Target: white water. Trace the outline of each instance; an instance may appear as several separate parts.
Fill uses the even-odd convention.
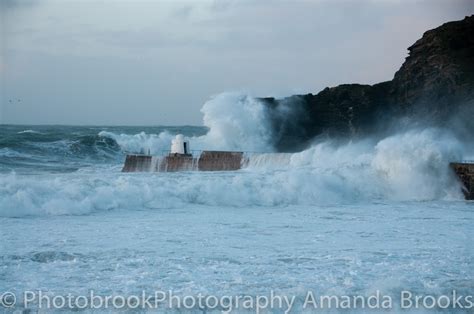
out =
[[[269,144],[271,137],[263,106],[252,98],[236,94],[223,94],[215,97],[203,106],[204,121],[209,130],[206,135],[190,138],[192,149],[221,149],[251,151],[244,169],[234,172],[120,173],[120,163],[92,165],[71,173],[3,174],[0,178],[0,223],[1,245],[0,291],[40,289],[60,294],[81,292],[93,289],[101,293],[137,293],[141,290],[171,289],[180,294],[251,294],[268,293],[272,289],[301,298],[308,289],[318,293],[347,294],[369,294],[378,289],[390,295],[407,288],[423,293],[441,293],[455,289],[466,292],[472,290],[474,279],[472,242],[474,217],[472,203],[463,200],[458,182],[447,165],[451,161],[466,158],[467,146],[445,130],[433,128],[405,130],[382,139],[371,138],[345,143],[317,142],[305,151],[291,154],[275,154]],[[124,151],[150,151],[157,154],[168,149],[173,134],[124,134],[102,131],[100,136],[114,138]],[[155,157],[153,166],[158,167],[160,159]]]
[[[414,130],[403,134],[390,137],[377,142],[365,141],[337,146],[327,142],[318,144],[303,152],[292,154],[250,154],[248,165],[241,171],[225,173],[196,173],[190,172],[171,174],[167,173],[119,174],[117,168],[112,168],[107,171],[66,174],[51,176],[20,176],[13,174],[0,177],[0,216],[19,217],[26,215],[65,214],[80,214],[113,209],[132,210],[146,208],[171,208],[192,206],[196,204],[214,206],[233,206],[237,207],[342,204],[380,200],[418,201],[462,199],[460,186],[448,166],[449,161],[461,159],[463,147],[453,138],[436,129],[418,131]],[[154,167],[158,167],[159,158],[155,159]]]
[[[462,199],[460,186],[448,166],[449,162],[463,158],[465,146],[446,130],[432,128],[428,129],[412,129],[380,140],[368,139],[340,144],[329,141],[315,143],[304,152],[289,154],[265,153],[247,153],[248,160],[241,171],[228,173],[129,174],[121,174],[118,165],[97,169],[91,168],[77,173],[39,176],[5,175],[0,178],[0,216],[13,217],[65,214],[81,214],[107,210],[133,210],[145,208],[170,208],[191,206],[196,204],[214,206],[238,206],[236,207],[341,204],[379,200],[419,201]],[[266,123],[264,106],[251,97],[237,94],[223,94],[215,97],[203,106],[204,122],[209,129],[208,134],[190,139],[192,148],[271,151],[271,130]],[[100,136],[114,138],[124,151],[149,151],[156,154],[169,148],[171,139],[174,135],[166,131],[156,135],[142,133],[131,135],[101,131]],[[150,171],[159,167],[160,158],[155,158]]]
[[[209,129],[207,135],[196,137],[190,137],[191,150],[238,150],[256,152],[268,152],[273,150],[270,144],[271,140],[271,130],[266,117],[264,106],[255,99],[246,95],[235,93],[225,93],[213,97],[212,99],[205,103],[201,110],[203,114],[203,125]],[[170,149],[171,141],[175,135],[165,131],[159,134],[147,134],[143,132],[135,135],[123,134],[115,134],[111,132],[101,131],[98,135],[113,138],[126,152],[142,152],[154,154],[159,154]]]

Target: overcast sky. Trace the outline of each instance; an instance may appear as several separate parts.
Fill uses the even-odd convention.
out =
[[[373,83],[391,79],[407,55],[407,48],[427,30],[474,13],[474,1],[456,0],[376,0],[344,1],[324,0],[304,1],[236,0],[154,1],[70,0],[0,0],[0,123],[43,124],[202,125],[201,105],[212,95],[227,91],[244,91],[256,96],[283,96],[298,93],[316,93],[325,87],[346,83]]]

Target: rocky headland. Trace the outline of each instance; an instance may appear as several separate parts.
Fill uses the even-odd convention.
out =
[[[373,85],[347,84],[327,88],[316,94],[296,95],[281,99],[269,98],[260,98],[268,107],[274,131],[275,147],[280,151],[294,151],[302,149],[317,137],[351,138],[381,133],[408,125],[432,125],[450,128],[462,136],[472,136],[474,132],[474,14],[462,20],[450,22],[428,31],[408,49],[409,55],[392,80]]]

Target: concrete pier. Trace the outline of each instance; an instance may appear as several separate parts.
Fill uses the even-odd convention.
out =
[[[152,171],[166,172],[187,171],[193,171],[197,170],[198,159],[193,157],[190,155],[171,155],[164,157],[154,157],[158,159],[156,169],[152,169]]]
[[[474,162],[455,162],[449,164],[459,178],[463,186],[463,192],[467,200],[474,200]]]
[[[198,163],[198,170],[203,171],[231,171],[241,169],[243,158],[243,153],[241,152],[210,151],[203,151],[199,158]]]
[[[127,155],[122,172],[165,172],[188,171],[233,171],[241,169],[244,158],[243,152],[209,151],[203,151],[198,158],[188,154],[170,154],[166,156],[136,155]]]
[[[152,160],[152,156],[148,155],[127,155],[126,158],[122,172],[143,172],[150,171]]]

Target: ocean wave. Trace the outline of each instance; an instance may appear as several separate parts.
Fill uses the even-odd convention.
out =
[[[159,154],[163,151],[169,149],[170,144],[171,140],[174,136],[167,131],[162,132],[159,134],[148,134],[144,132],[141,132],[137,134],[117,134],[112,132],[106,131],[102,131],[98,133],[99,138],[109,139],[113,140],[118,145],[123,152],[137,153],[152,154]]]
[[[240,93],[223,93],[214,96],[204,104],[201,110],[203,114],[203,124],[209,131],[203,136],[188,136],[192,150],[231,150],[256,152],[273,152],[271,127],[267,118],[266,107],[256,98]],[[154,154],[160,154],[170,149],[171,140],[176,134],[166,130],[157,134],[149,134],[142,132],[136,134],[116,133],[108,131],[102,131],[97,135],[115,140],[124,152]]]
[[[420,201],[439,199],[462,199],[459,183],[449,169],[448,162],[462,156],[462,145],[454,138],[440,129],[414,130],[377,141],[368,140],[339,145],[329,142],[320,143],[303,152],[285,155],[267,154],[263,156],[252,155],[249,167],[235,172],[134,173],[100,172],[34,176],[8,175],[0,178],[0,216],[59,215],[81,215],[97,211],[178,208],[189,206],[255,207],[301,205],[347,204],[357,202],[371,202],[383,200]],[[254,157],[259,162],[251,162]]]
[[[17,134],[29,134],[27,133],[34,134],[42,134],[41,132],[29,129],[27,130],[25,130],[17,132]]]
[[[5,141],[2,146],[7,146],[0,149],[0,155],[6,157],[17,157],[25,159],[46,160],[57,160],[67,163],[68,161],[80,159],[93,159],[99,161],[115,159],[123,154],[118,144],[112,139],[101,137],[97,135],[81,135],[79,136],[60,138],[58,136],[47,139],[30,139],[23,141],[13,139],[8,142]]]
[[[295,153],[275,153],[272,144],[272,127],[266,123],[267,113],[264,105],[250,96],[234,93],[216,95],[203,106],[204,122],[209,131],[205,134],[188,136],[192,149],[253,151],[246,154],[247,160],[242,170],[234,172],[203,172],[122,174],[119,170],[126,152],[159,154],[168,149],[172,138],[179,130],[170,131],[160,127],[156,133],[144,132],[132,133],[130,128],[123,128],[126,132],[120,132],[119,128],[88,134],[63,131],[36,141],[25,141],[12,151],[12,147],[3,148],[0,153],[14,155],[2,169],[10,169],[11,162],[16,160],[15,152],[29,156],[26,173],[34,172],[33,165],[44,165],[51,172],[49,165],[56,165],[74,173],[27,175],[13,174],[0,177],[0,216],[56,215],[85,214],[97,211],[178,208],[195,205],[245,207],[335,204],[386,200],[419,201],[450,198],[461,199],[460,185],[449,167],[449,162],[467,156],[466,146],[447,130],[432,128],[407,130],[381,139],[377,137],[345,142],[328,140],[320,140],[304,151]],[[8,146],[16,141],[9,139]]]
[[[112,139],[103,137],[96,135],[88,135],[86,136],[81,136],[67,144],[68,151],[77,156],[83,156],[99,158],[106,159],[115,159],[119,155],[121,155],[121,151],[120,147],[116,141]]]
[[[21,153],[9,148],[0,148],[0,156],[3,157],[13,158],[17,157],[21,157],[22,155]]]

